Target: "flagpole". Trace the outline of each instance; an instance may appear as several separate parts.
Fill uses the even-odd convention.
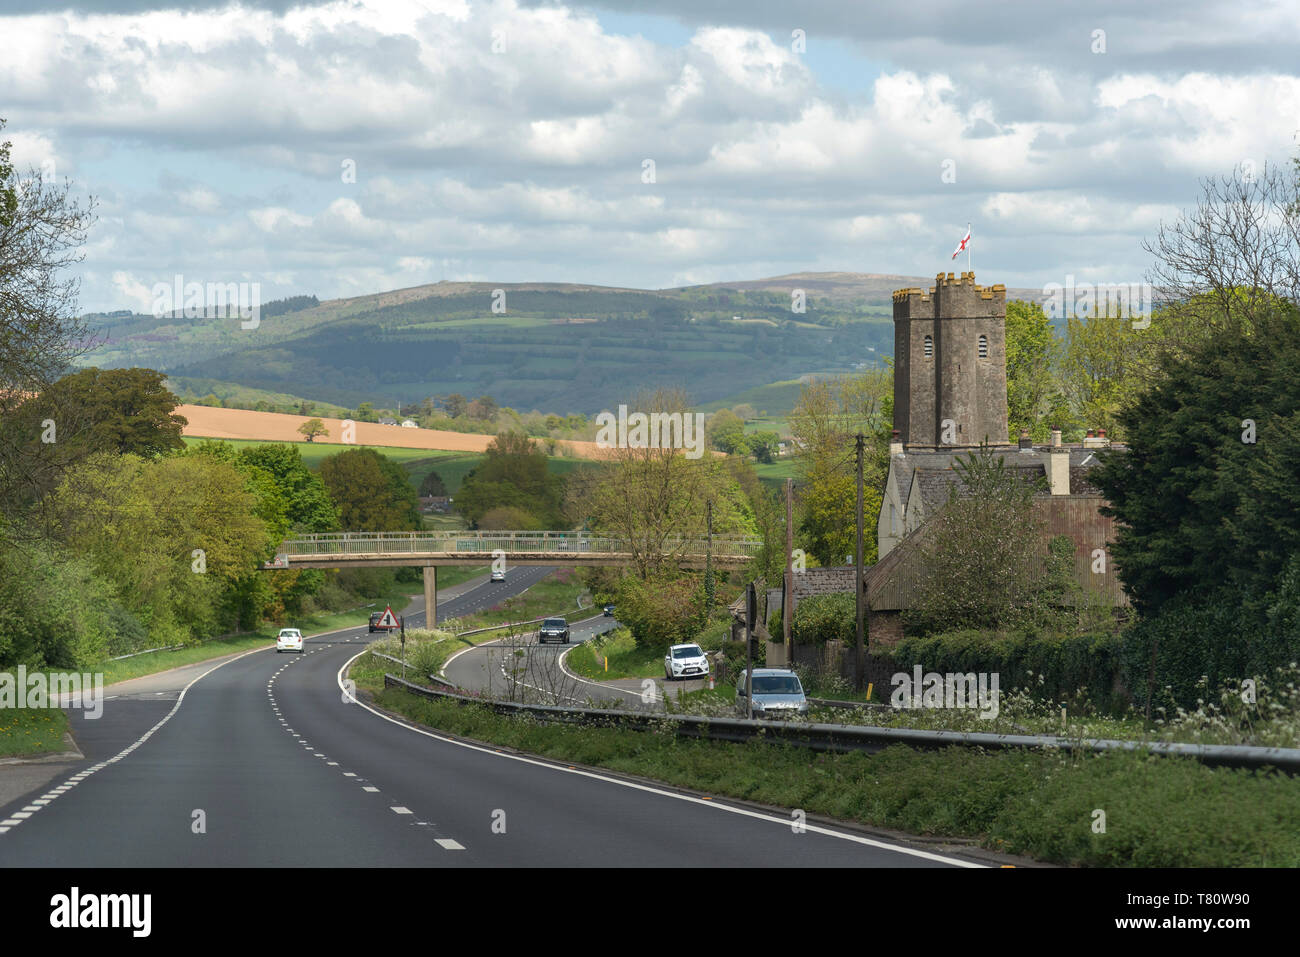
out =
[[[971,242],[969,238],[967,243],[968,259],[968,273],[973,274],[973,268],[971,264]],[[970,227],[971,225],[968,221],[968,238],[970,235]]]

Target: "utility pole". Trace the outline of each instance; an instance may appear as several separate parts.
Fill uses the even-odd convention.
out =
[[[746,641],[746,669],[745,674],[747,714],[748,719],[753,720],[753,694],[754,690],[753,673],[753,627],[756,616],[757,598],[752,580],[746,587],[745,631]]]
[[[707,538],[705,576],[705,591],[706,619],[711,613],[715,595],[715,585],[713,572],[712,553],[713,518],[713,502],[711,498],[707,503]]]
[[[792,668],[794,664],[794,640],[792,631],[793,567],[792,563],[793,541],[792,512],[792,496],[793,480],[787,477],[785,490],[786,506],[786,540],[785,585],[783,599],[783,627],[787,648],[787,666]]]
[[[864,512],[863,494],[864,437],[860,432],[856,437],[856,523],[855,578],[856,669],[855,691],[862,692],[865,686],[864,636],[863,541]]]

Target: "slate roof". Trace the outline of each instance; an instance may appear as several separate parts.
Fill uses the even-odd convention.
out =
[[[938,488],[941,492],[940,504],[947,499],[947,487],[957,479],[952,467],[955,460],[968,456],[974,449],[936,450],[906,449],[903,454],[890,456],[890,465],[899,484],[899,494],[903,509],[907,509],[915,472],[919,469],[932,473],[946,473],[950,478],[935,479],[923,475],[920,485],[923,497],[923,504],[929,511],[933,504],[930,497]],[[1086,481],[1087,472],[1100,463],[1096,453],[1104,450],[1074,446],[1062,446],[1070,455],[1070,478],[1072,494],[1096,494],[1097,490]],[[1014,446],[999,446],[992,450],[1002,455],[1008,467],[1036,470],[1036,474],[1046,476],[1051,447],[1039,446],[1023,451]],[[1110,449],[1125,450],[1124,445],[1112,444]]]
[[[918,468],[914,470],[915,480],[925,511],[931,514],[948,501],[952,488],[958,485],[958,494],[962,495],[964,490],[959,473],[952,467],[942,469],[926,468]],[[1029,485],[1042,484],[1035,489],[1036,494],[1045,495],[1051,494],[1047,484],[1047,474],[1043,464],[1022,464],[1011,460],[1007,465]]]

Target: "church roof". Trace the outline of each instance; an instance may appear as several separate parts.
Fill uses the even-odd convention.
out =
[[[952,465],[960,458],[964,459],[978,449],[962,448],[945,450],[906,448],[903,453],[890,456],[890,469],[894,472],[902,507],[907,510],[916,471],[923,470],[920,486],[925,508],[930,511],[932,505],[931,496],[941,495],[940,502],[947,500],[947,488],[959,479]],[[1097,490],[1087,481],[1088,471],[1100,464],[1097,452],[1106,450],[1076,446],[1061,446],[1058,451],[1068,451],[1070,455],[1070,488],[1076,494],[1096,494]],[[992,451],[1002,456],[1007,467],[1025,470],[1035,475],[1046,476],[1052,447],[1040,446],[1023,451],[1014,445],[992,447]],[[1124,450],[1125,446],[1113,444],[1107,448],[1114,450]]]

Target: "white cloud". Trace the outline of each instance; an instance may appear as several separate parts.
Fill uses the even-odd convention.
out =
[[[597,13],[504,0],[333,1],[276,12],[249,6],[115,15],[71,13],[0,17],[0,75],[16,160],[52,158],[103,199],[102,219],[91,235],[83,302],[92,308],[134,304],[131,282],[149,284],[153,272],[224,270],[289,287],[263,294],[370,292],[425,272],[508,281],[526,277],[661,286],[689,277],[736,278],[821,266],[930,275],[950,251],[952,225],[975,219],[985,262],[1014,282],[1087,251],[1095,260],[1142,272],[1141,239],[1195,196],[1197,176],[1294,156],[1300,119],[1300,80],[1291,61],[1278,67],[1273,51],[1300,33],[1280,12],[1246,1],[1232,17],[1204,8],[1214,30],[1193,30],[1136,7],[1111,21],[1107,55],[1088,55],[1089,21],[1012,1],[1002,29],[946,0],[942,17],[909,5],[866,20],[816,0],[799,6],[810,52],[791,52],[789,12],[759,0],[733,11],[704,0],[666,6],[695,28],[679,45],[611,32]],[[828,37],[857,37],[844,71],[861,73],[850,86],[827,81]],[[656,183],[640,181],[646,158],[656,160]],[[345,159],[356,163],[356,184],[339,176]],[[950,159],[956,182],[940,179]],[[492,52],[494,30],[506,50]]]
[[[131,308],[137,311],[146,312],[150,310],[153,299],[151,287],[142,282],[133,275],[124,271],[115,271],[112,275],[112,287],[117,292],[127,308]]]

